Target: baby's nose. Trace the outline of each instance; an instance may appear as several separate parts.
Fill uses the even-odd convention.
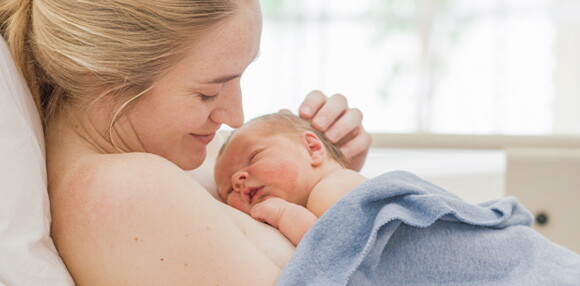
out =
[[[246,172],[240,171],[238,172],[236,172],[232,177],[232,184],[234,191],[240,192],[243,188],[245,180],[247,179],[248,175]]]

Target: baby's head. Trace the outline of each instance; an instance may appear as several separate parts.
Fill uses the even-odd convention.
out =
[[[275,113],[253,119],[232,133],[220,151],[217,160],[214,174],[220,197],[228,204],[247,213],[252,206],[270,197],[278,197],[297,204],[305,205],[311,190],[324,175],[334,170],[343,168],[345,160],[339,149],[326,139],[323,133],[312,127],[309,121],[288,113]]]

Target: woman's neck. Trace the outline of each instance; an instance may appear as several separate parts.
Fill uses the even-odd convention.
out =
[[[123,118],[111,129],[109,115],[98,108],[94,107],[82,111],[70,110],[73,108],[63,108],[61,112],[55,115],[51,121],[47,126],[46,131],[47,150],[50,148],[57,148],[64,145],[71,145],[77,148],[82,148],[97,154],[108,154],[123,153],[133,151],[129,146],[138,146],[138,139],[132,129],[130,124],[122,124]],[[123,133],[123,137],[118,135]]]

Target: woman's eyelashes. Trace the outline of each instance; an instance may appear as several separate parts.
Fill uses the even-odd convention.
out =
[[[207,94],[203,94],[199,93],[198,95],[201,99],[203,101],[211,101],[215,100],[218,94],[216,94],[218,93],[209,95]]]

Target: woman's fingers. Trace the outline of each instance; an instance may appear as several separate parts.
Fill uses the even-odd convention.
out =
[[[321,131],[326,132],[329,127],[339,120],[344,113],[349,109],[346,98],[342,95],[338,94],[335,94],[328,99],[325,103],[317,112],[312,119],[312,123],[314,127]]]
[[[359,109],[353,108],[347,110],[326,130],[325,135],[332,143],[336,143],[343,140],[347,135],[355,131],[362,126],[362,121],[363,117],[362,113]]]
[[[371,142],[371,137],[362,126],[362,120],[363,116],[361,111],[357,109],[349,107],[347,100],[342,94],[336,94],[328,98],[321,91],[313,91],[309,93],[299,109],[300,116],[311,121],[312,125],[317,129],[325,133],[328,139],[339,147],[348,160],[347,167],[351,169],[359,171],[362,167],[365,161]]]
[[[317,90],[310,92],[306,97],[302,103],[299,108],[299,115],[306,119],[311,119],[319,110],[326,102],[327,100],[326,96],[321,92]]]
[[[348,159],[346,167],[353,170],[360,171],[366,159],[372,140],[371,136],[361,127],[348,136],[347,135],[348,140],[344,140],[343,145],[339,144],[340,149],[344,156]]]

